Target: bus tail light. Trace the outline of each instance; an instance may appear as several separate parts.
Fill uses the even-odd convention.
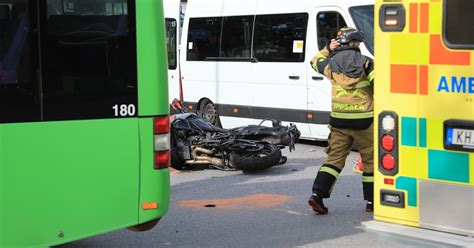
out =
[[[170,165],[170,120],[169,116],[162,116],[154,118],[154,168],[159,169],[168,168]]]
[[[170,151],[168,150],[166,151],[161,151],[155,152],[154,157],[154,168],[157,169],[161,169],[168,168],[170,165]]]
[[[170,131],[170,120],[169,116],[163,116],[161,117],[156,117],[154,120],[154,134],[162,134],[169,133]]]
[[[379,165],[378,166],[380,172],[384,175],[395,176],[398,172],[398,167],[399,163],[398,158],[398,117],[395,112],[383,111],[379,116],[378,145],[379,149],[378,150]]]

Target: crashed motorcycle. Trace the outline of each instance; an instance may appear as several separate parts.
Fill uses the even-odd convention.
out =
[[[179,113],[172,116],[171,129],[171,159],[172,167],[176,169],[188,169],[208,167],[224,170],[240,170],[247,172],[264,170],[276,165],[281,165],[288,161],[286,157],[282,155],[281,149],[288,146],[290,151],[294,151],[294,146],[300,136],[300,132],[293,123],[288,126],[282,126],[280,121],[272,120],[263,120],[272,122],[272,127],[264,126],[263,122],[258,125],[251,125],[229,129],[223,129],[215,126],[208,122],[199,115],[186,109],[180,101],[175,100],[172,104],[172,108]]]

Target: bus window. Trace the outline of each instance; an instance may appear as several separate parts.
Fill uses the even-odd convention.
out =
[[[40,119],[40,105],[38,101],[38,79],[35,75],[38,62],[38,46],[32,41],[37,38],[33,36],[31,30],[37,26],[35,13],[31,13],[26,0],[18,0],[16,1],[10,1],[12,5],[1,5],[2,9],[2,16],[0,16],[0,26],[2,30],[0,33],[1,40],[0,45],[0,108],[6,111],[0,111],[0,123],[11,122],[36,121]]]
[[[365,6],[350,7],[349,11],[355,23],[357,29],[362,31],[364,35],[364,44],[371,54],[374,54],[374,30],[373,26],[374,20],[374,5],[367,5]]]
[[[222,17],[213,17],[211,18],[194,18],[190,19],[189,24],[188,40],[187,49],[187,61],[203,61],[209,57],[219,57],[219,50],[220,38],[222,22]]]
[[[254,16],[237,16],[235,17],[225,17],[224,20],[222,32],[222,39],[220,57],[250,57],[251,43]]]
[[[336,37],[339,30],[344,27],[347,27],[346,23],[344,19],[340,13],[333,11],[329,12],[319,12],[317,16],[317,23],[318,45],[319,49],[323,49],[330,41],[332,39]]]
[[[167,18],[165,19],[166,29],[166,36],[168,55],[168,69],[173,70],[177,69],[177,50],[176,46],[177,32],[177,22],[175,19]]]
[[[304,54],[304,46],[302,49],[303,52],[294,53],[294,47],[295,41],[304,41],[306,38],[306,30],[308,15],[307,13],[299,13],[297,14],[262,15],[256,16],[253,52],[254,56],[258,61],[275,62],[303,62],[305,57]]]
[[[133,106],[134,110],[125,116],[135,116],[137,112],[137,86],[135,22],[134,14],[124,15],[126,1],[113,4],[113,14],[106,14],[108,1],[66,1],[67,14],[48,13],[48,19],[42,28],[47,30],[46,49],[42,52],[45,70],[44,91],[44,116],[46,120],[88,119],[117,117],[112,109],[115,104],[124,104],[128,106]]]
[[[444,26],[444,37],[448,47],[456,49],[469,48],[471,49],[474,48],[474,29],[465,27],[474,23],[474,15],[471,14],[474,12],[474,1],[470,0],[447,0],[445,1]]]

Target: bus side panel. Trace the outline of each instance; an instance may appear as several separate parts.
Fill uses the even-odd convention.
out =
[[[153,137],[153,118],[145,118],[139,120],[140,130],[140,183],[139,218],[137,224],[147,222],[161,217],[168,211],[170,196],[170,182],[169,169],[162,169],[158,170],[154,169],[153,164],[154,164],[153,157],[154,144]],[[154,203],[157,204],[155,209]]]
[[[1,203],[5,202],[4,196],[5,182],[4,178],[3,178],[5,174],[4,169],[5,164],[3,160],[3,156],[1,156],[1,151],[5,150],[4,149],[4,147],[3,140],[4,140],[3,135],[3,127],[0,125],[0,247],[6,246],[5,238],[4,238],[6,234],[4,231],[4,225],[2,224],[1,223],[5,223],[5,216],[4,205]]]
[[[0,140],[9,146],[0,146],[0,154],[2,169],[0,180],[2,187],[8,187],[2,193],[2,236],[6,239],[0,245],[2,247],[42,246],[62,243],[133,225],[137,219],[138,185],[139,176],[138,165],[138,122],[136,118],[102,120],[13,124],[0,125],[3,134]]]
[[[169,112],[167,73],[168,73],[166,39],[164,18],[162,1],[148,0],[136,1],[137,51],[138,76],[139,88],[139,115],[144,116],[167,115]]]

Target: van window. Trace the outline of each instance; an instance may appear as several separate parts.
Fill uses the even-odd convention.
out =
[[[187,61],[203,61],[209,57],[219,57],[220,40],[221,34],[222,21],[223,17],[212,17],[208,18],[191,18],[189,22],[188,40],[187,49]]]
[[[168,56],[168,69],[173,70],[177,69],[177,49],[176,45],[177,25],[177,21],[174,19],[170,18],[166,18],[165,20],[166,26],[166,37]]]
[[[467,48],[474,49],[474,29],[470,27],[474,22],[474,15],[471,13],[474,13],[474,1],[470,0],[445,0],[444,17],[444,38],[446,42],[448,47],[452,48],[463,49]]]
[[[367,48],[371,54],[374,54],[374,5],[368,5],[366,6],[359,6],[350,8],[350,13],[355,23],[357,29],[363,32],[364,36],[364,43]]]
[[[221,49],[220,57],[250,57],[251,44],[252,36],[253,24],[254,16],[237,16],[235,17],[225,17],[223,23]]]
[[[306,13],[298,13],[296,14],[262,15],[257,16],[255,22],[253,53],[254,57],[259,61],[270,62],[304,62],[304,49],[306,34],[308,14]]]
[[[335,39],[339,30],[344,27],[347,27],[346,23],[344,19],[339,12],[332,11],[330,12],[319,12],[317,16],[317,23],[318,43],[319,49],[323,49],[330,41],[331,39]]]

